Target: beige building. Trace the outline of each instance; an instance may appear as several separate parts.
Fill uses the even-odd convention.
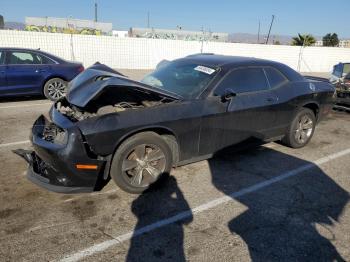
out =
[[[338,47],[343,48],[350,48],[350,39],[342,39],[344,40],[339,40],[339,42]],[[323,41],[321,40],[317,40],[314,45],[315,46],[323,46]]]
[[[348,39],[344,39],[346,40],[340,40],[339,43],[339,47],[346,48],[350,48],[350,40]]]

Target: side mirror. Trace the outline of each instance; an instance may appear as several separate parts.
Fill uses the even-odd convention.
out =
[[[232,89],[225,89],[224,93],[221,97],[221,101],[224,102],[226,102],[230,100],[237,95]]]

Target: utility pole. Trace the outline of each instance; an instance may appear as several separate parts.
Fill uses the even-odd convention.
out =
[[[201,46],[201,47],[200,53],[203,53],[203,49],[204,37],[204,30],[203,25],[201,29],[202,33]]]
[[[150,13],[148,10],[147,15],[147,28],[150,28]]]
[[[94,21],[97,22],[97,2],[95,2],[95,17]]]
[[[260,21],[259,19],[258,28],[258,38],[257,42],[259,45],[260,41]]]
[[[264,44],[268,44],[268,42],[271,30],[274,20],[275,16],[273,15],[272,14],[272,18],[269,30],[268,35],[266,41],[266,43]]]

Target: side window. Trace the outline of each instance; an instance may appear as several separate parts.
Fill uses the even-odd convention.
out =
[[[4,64],[5,52],[4,51],[0,51],[0,65]]]
[[[237,93],[241,93],[257,91],[265,90],[269,89],[269,88],[265,74],[262,68],[243,68],[234,70],[227,74],[225,78],[221,81],[219,85],[215,91],[215,95],[222,95],[225,91],[225,89],[230,89]]]
[[[269,82],[271,88],[276,88],[281,86],[287,82],[288,82],[288,80],[281,72],[274,68],[270,67],[269,67],[264,68],[264,69]]]
[[[41,64],[41,62],[36,55],[31,54],[33,53],[25,52],[10,52],[9,55],[8,63],[11,64],[17,64],[15,65],[24,64]]]
[[[342,65],[340,64],[338,64],[334,66],[333,75],[338,76],[336,77],[341,77],[342,73]]]
[[[350,73],[350,64],[344,64],[343,69],[343,73],[342,71],[343,75],[346,75]]]

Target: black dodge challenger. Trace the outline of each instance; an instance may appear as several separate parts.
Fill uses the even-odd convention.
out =
[[[31,137],[34,151],[20,150],[15,151],[29,162],[28,177],[31,181],[51,191],[67,193],[88,192],[101,189],[111,177],[122,190],[133,193],[141,193],[164,174],[169,173],[172,167],[208,158],[231,145],[240,144],[253,138],[262,141],[282,141],[285,145],[295,148],[303,147],[309,142],[314,132],[316,124],[329,112],[333,105],[335,90],[329,83],[308,80],[284,64],[254,58],[225,56],[210,54],[198,54],[160,64],[155,71],[146,76],[141,82],[131,80],[102,64],[92,66],[80,74],[69,84],[67,96],[54,104],[50,110],[50,121],[41,115],[33,125]]]

